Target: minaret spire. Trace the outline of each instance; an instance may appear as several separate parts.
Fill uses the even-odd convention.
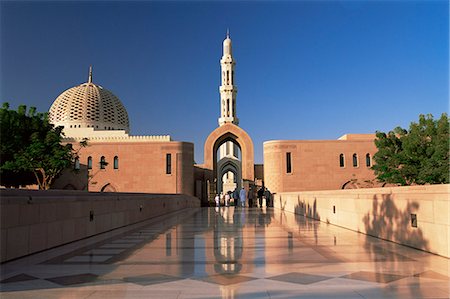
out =
[[[92,64],[89,68],[89,70],[88,83],[92,83]]]
[[[227,29],[227,36],[223,42],[223,55],[220,61],[221,67],[221,85],[219,88],[220,93],[221,111],[220,117],[218,121],[220,126],[226,123],[232,123],[238,126],[239,121],[236,115],[236,100],[237,88],[234,81],[234,74],[235,62],[232,55],[232,42],[229,36],[229,29]]]

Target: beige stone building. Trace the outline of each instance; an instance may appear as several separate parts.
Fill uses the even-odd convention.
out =
[[[374,143],[375,134],[347,134],[336,140],[278,140],[264,142],[264,164],[254,165],[254,142],[243,128],[239,127],[239,120],[237,116],[237,86],[235,80],[235,70],[236,62],[233,56],[231,39],[228,32],[223,44],[222,57],[220,61],[221,69],[219,126],[210,133],[204,144],[204,164],[193,165],[194,145],[188,142],[173,141],[169,136],[130,136],[130,127],[127,112],[121,101],[111,92],[93,82],[91,68],[87,82],[69,89],[57,97],[50,109],[50,119],[53,124],[63,126],[66,137],[65,142],[76,144],[87,137],[89,146],[79,150],[79,159],[75,164],[76,171],[67,171],[54,184],[54,188],[120,192],[173,193],[193,194],[203,200],[204,205],[217,194],[223,193],[243,188],[254,192],[264,184],[271,192],[282,192],[360,188],[378,186],[371,168],[376,150]]]
[[[78,149],[77,144],[86,138],[89,146],[79,149],[79,159],[75,161],[74,169],[66,171],[55,183],[52,187],[59,189],[70,189],[96,191],[124,192],[163,193],[176,193],[193,194],[193,143],[172,141],[170,136],[131,136],[127,111],[118,98],[111,92],[99,85],[92,83],[92,70],[90,68],[88,82],[71,88],[65,91],[55,100],[50,109],[49,117],[51,122],[56,126],[63,126],[66,137],[64,141],[72,144]]]
[[[268,141],[264,143],[264,176],[266,187],[275,192],[287,192],[313,190],[324,190],[351,189],[376,186],[374,174],[370,167],[373,163],[372,159],[377,150],[374,142],[375,134],[347,134],[336,140],[282,140]]]

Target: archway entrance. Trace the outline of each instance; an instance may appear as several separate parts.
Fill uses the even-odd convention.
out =
[[[239,188],[243,186],[247,189],[249,183],[254,181],[254,152],[253,143],[249,135],[241,128],[231,123],[225,123],[209,134],[204,146],[204,168],[212,170],[213,182],[211,183],[208,191],[210,200],[215,194],[223,191],[229,186],[233,186],[232,183],[236,184],[234,188]],[[237,160],[235,155],[224,158],[220,156],[219,147],[227,144],[232,144],[233,151],[238,150]],[[232,173],[232,179],[229,178]],[[229,176],[224,178],[225,174]],[[229,185],[226,184],[228,181]]]
[[[230,141],[228,141],[219,146],[217,157],[217,192],[225,194],[227,192],[232,192],[237,189],[238,190],[241,188],[242,184],[241,158],[239,145]]]

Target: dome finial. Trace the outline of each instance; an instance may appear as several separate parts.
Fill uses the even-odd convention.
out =
[[[230,38],[229,29],[228,27],[227,30],[227,38]]]
[[[89,68],[89,72],[88,83],[92,83],[92,64]]]

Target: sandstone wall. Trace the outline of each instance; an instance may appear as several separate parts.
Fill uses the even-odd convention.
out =
[[[80,168],[78,171],[68,170],[52,184],[52,189],[67,189],[114,192],[126,192],[184,194],[194,195],[193,189],[194,185],[193,177],[194,173],[193,163],[194,159],[194,147],[192,143],[171,141],[167,142],[99,142],[94,140],[88,142],[88,146],[79,151]],[[108,164],[102,170],[99,163],[102,155]],[[170,154],[170,173],[167,173],[167,154]],[[92,169],[88,170],[87,163],[88,157],[92,157]],[[118,168],[114,169],[114,157],[118,157]]]
[[[377,150],[373,139],[327,140],[278,140],[264,142],[264,178],[265,186],[269,188],[272,192],[292,192],[314,190],[334,190],[346,188],[347,190],[353,188],[355,184],[359,184],[365,187],[378,187],[376,186],[369,186],[375,178],[374,173],[370,168],[373,162],[372,159]],[[287,156],[288,152],[291,160],[289,172],[287,168],[288,160]],[[353,154],[357,155],[357,165],[353,166]],[[343,166],[340,165],[340,155],[343,154],[344,162]],[[370,158],[370,165],[368,166],[366,162],[366,155],[368,154]]]

